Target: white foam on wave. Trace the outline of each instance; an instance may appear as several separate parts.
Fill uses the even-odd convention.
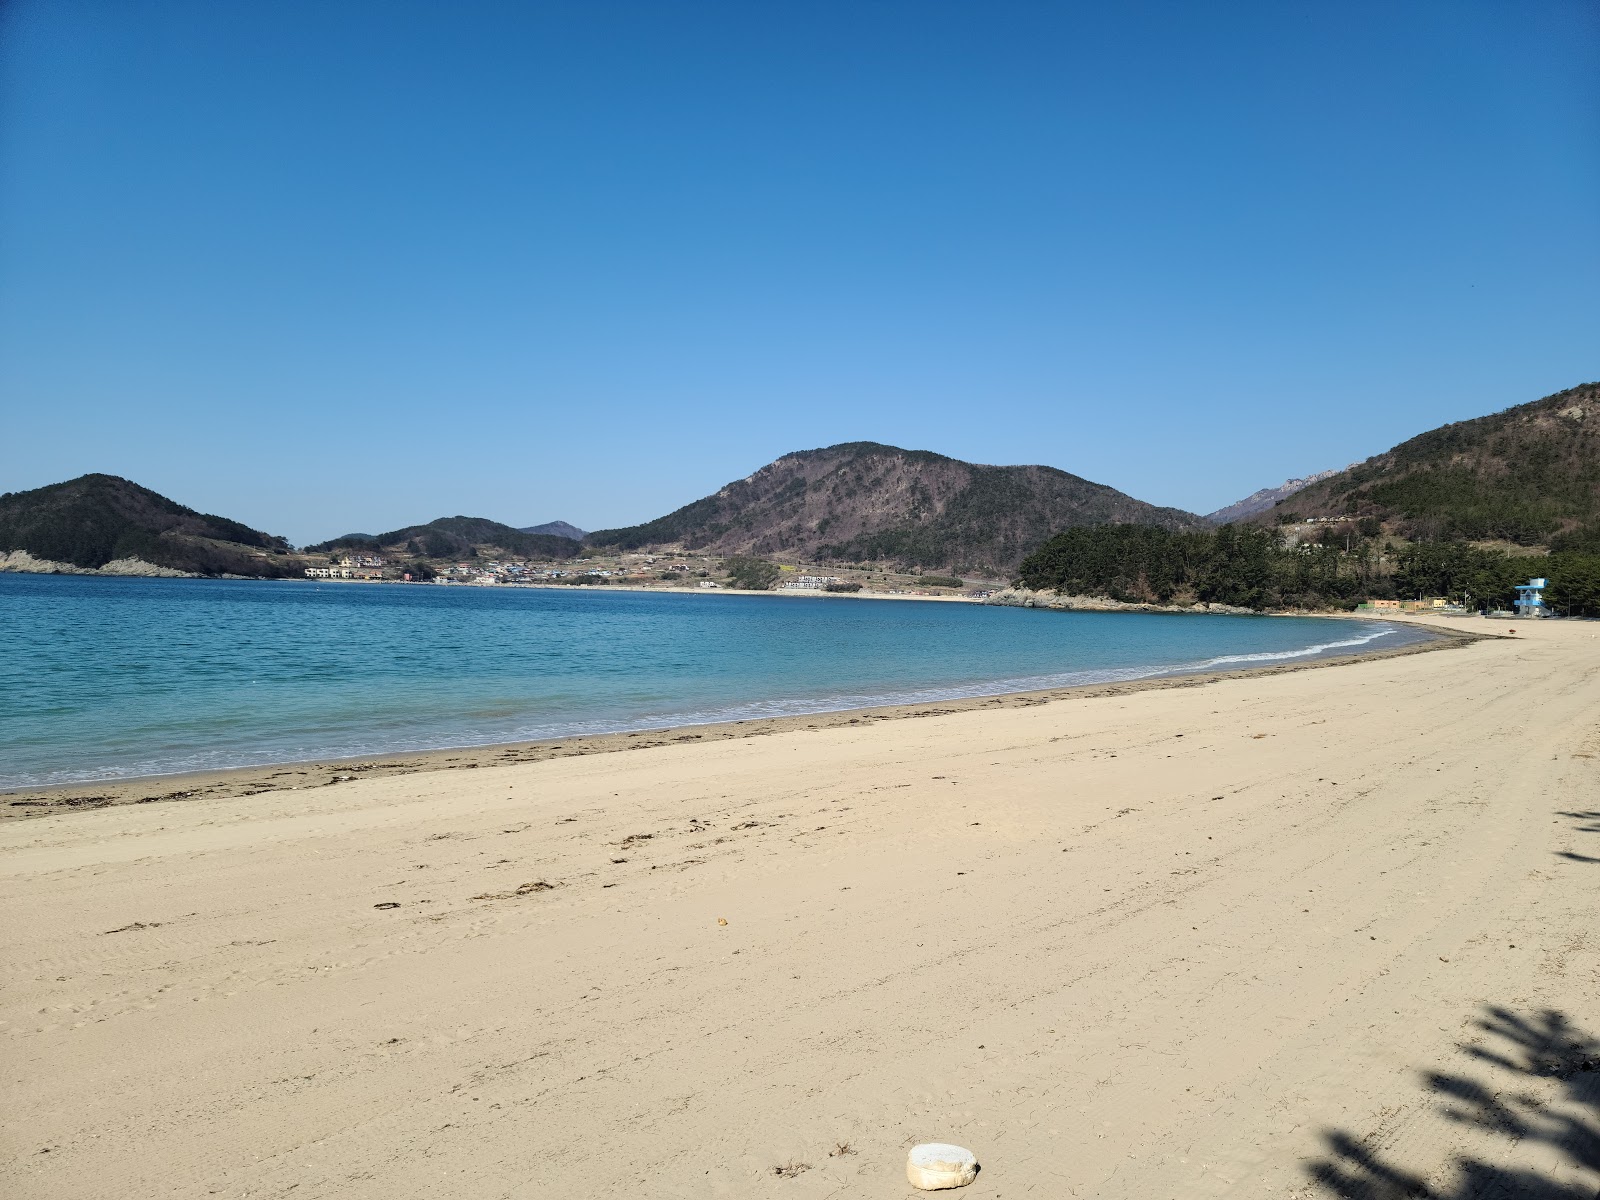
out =
[[[1311,658],[1372,643],[1397,632],[1394,626],[1383,625],[1362,636],[1291,649],[1219,656],[1188,662],[1143,665],[1135,667],[1089,669],[875,693],[844,693],[807,699],[767,700],[703,712],[672,714],[671,719],[677,724],[704,724],[763,717],[804,715],[851,709],[924,703],[1139,680],[1203,672],[1220,666]],[[640,727],[659,726],[669,718],[665,715]]]
[[[1391,626],[1383,626],[1365,636],[1318,644],[1298,650],[1266,652],[1219,656],[1207,660],[1194,669],[1202,669],[1206,667],[1234,663],[1285,660],[1327,653],[1332,650],[1367,645],[1379,638],[1392,635],[1396,630]]]

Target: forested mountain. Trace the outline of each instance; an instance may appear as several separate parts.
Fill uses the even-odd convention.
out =
[[[1413,539],[1504,540],[1526,545],[1546,544],[1554,548],[1600,547],[1600,384],[1588,383],[1495,414],[1436,428],[1290,496],[1256,519],[1278,524],[1309,517],[1368,517],[1389,532]]]
[[[23,492],[0,494],[0,554],[22,550],[37,560],[90,570],[133,560],[170,570],[207,575],[229,574],[268,577],[299,573],[304,565],[289,557],[285,540],[220,516],[199,513],[129,480],[105,474],[88,474],[73,480]]]
[[[1363,599],[1445,598],[1470,609],[1507,609],[1515,602],[1515,587],[1535,575],[1549,578],[1546,601],[1555,612],[1576,616],[1600,616],[1600,384],[1585,384],[1494,415],[1434,429],[1358,465],[1311,483],[1249,521],[1201,533],[1109,526],[1061,531],[1020,564],[1019,579],[1028,588],[1133,601],[1222,603],[1262,609],[1348,607]],[[1534,547],[1514,553],[1476,543],[1498,540]]]
[[[1061,528],[1105,523],[1139,523],[1177,530],[1205,528],[1203,519],[1181,510],[1151,506],[1108,487],[1047,466],[986,466],[870,442],[857,442],[789,454],[708,496],[654,521],[638,526],[590,533],[590,545],[623,549],[671,545],[726,554],[783,555],[816,561],[877,562],[969,573],[1009,573],[1032,550]]]
[[[343,550],[399,552],[429,558],[504,557],[549,560],[574,558],[581,551],[581,544],[566,536],[530,533],[484,518],[456,516],[440,518],[423,525],[415,525],[375,535],[351,534],[305,548],[311,552],[323,553]]]

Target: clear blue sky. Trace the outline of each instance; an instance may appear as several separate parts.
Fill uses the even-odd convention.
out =
[[[1047,462],[1154,502],[1207,511],[1285,477],[1362,458],[1427,427],[1496,410],[1600,375],[1600,11],[1588,0],[1282,3],[608,2],[8,0],[0,33],[0,491],[106,470],[302,542],[463,512],[523,524],[559,518],[593,528],[654,518],[790,450],[866,438],[992,463]]]

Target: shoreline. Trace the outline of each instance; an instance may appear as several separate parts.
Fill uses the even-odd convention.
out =
[[[1428,626],[1429,638],[1405,645],[1289,662],[1157,675],[1141,679],[921,702],[699,724],[676,725],[641,731],[578,735],[539,740],[267,764],[191,772],[0,789],[0,824],[66,812],[95,810],[115,806],[223,798],[240,798],[272,791],[315,789],[362,779],[480,768],[650,748],[670,744],[746,739],[799,730],[816,730],[982,709],[1033,707],[1054,702],[1205,685],[1229,678],[1282,674],[1464,647],[1474,642],[1501,638],[1500,634]],[[1340,613],[1340,619],[1361,621],[1375,618]]]
[[[896,594],[876,592],[829,592],[820,589],[778,588],[760,590],[725,587],[708,588],[667,586],[659,587],[628,584],[593,585],[589,584],[568,585],[543,583],[488,584],[453,584],[437,585],[452,588],[480,588],[521,590],[617,592],[656,594],[838,599],[930,601],[984,604],[984,598],[961,595],[919,594]],[[390,583],[399,581],[382,580],[370,582]],[[361,582],[340,580],[331,582]]]
[[[373,778],[370,770],[318,795],[287,774],[247,803],[219,796],[0,824],[0,890],[8,922],[6,1193],[29,1197],[266,1195],[631,1196],[648,1180],[663,1197],[904,1195],[906,1146],[939,1138],[973,1149],[989,1195],[1310,1197],[1329,1177],[1379,1189],[1397,1177],[1463,1196],[1489,1163],[1512,1192],[1594,1196],[1600,1172],[1564,1135],[1594,1122],[1595,979],[1600,979],[1600,831],[1580,800],[1600,788],[1600,625],[1550,621],[1515,627],[1428,619],[1455,637],[1345,659],[1352,669],[1311,672],[1305,659],[1219,676],[1070,690],[1057,705],[1022,696],[984,706],[922,705],[923,721],[840,716],[763,724],[772,737],[637,738],[654,749]],[[1462,1120],[1507,1095],[1528,1123]]]
[[[983,604],[986,598],[960,595],[866,592],[829,592],[819,589],[741,589],[722,586],[709,588],[629,584],[479,583],[448,582],[441,584],[434,580],[313,578],[282,576],[201,575],[153,567],[147,571],[78,568],[56,563],[61,569],[37,570],[9,565],[0,555],[0,574],[76,578],[128,579],[149,578],[197,580],[207,582],[243,582],[303,585],[384,586],[488,590],[538,590],[560,592],[613,592],[751,596],[807,597],[834,599],[932,601]]]
[[[1100,596],[1078,595],[1060,596],[1055,592],[1013,588],[998,581],[975,580],[973,586],[995,585],[988,597],[961,594],[895,593],[869,591],[839,592],[811,589],[743,589],[720,586],[713,588],[619,584],[504,583],[500,584],[450,583],[388,579],[311,579],[298,576],[263,577],[230,575],[208,576],[157,569],[147,572],[110,572],[102,568],[41,571],[8,566],[0,557],[0,575],[16,575],[131,579],[140,578],[187,579],[214,582],[278,583],[304,585],[394,586],[407,588],[444,586],[451,589],[528,590],[563,592],[736,596],[957,603],[994,607],[1022,607],[1046,611],[1148,614],[1152,615],[1296,617],[1390,620],[1438,616],[1460,619],[1487,617],[1485,613],[1464,612],[1444,614],[1418,611],[1367,613],[1344,609],[1256,609],[1198,602],[1189,605],[1120,601]],[[1489,619],[1522,619],[1511,613]]]

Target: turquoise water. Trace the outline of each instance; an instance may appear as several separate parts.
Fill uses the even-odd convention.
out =
[[[928,602],[498,588],[0,575],[0,788],[511,741],[998,693],[1336,654],[1424,637],[1405,627],[1301,618],[1065,613]]]

